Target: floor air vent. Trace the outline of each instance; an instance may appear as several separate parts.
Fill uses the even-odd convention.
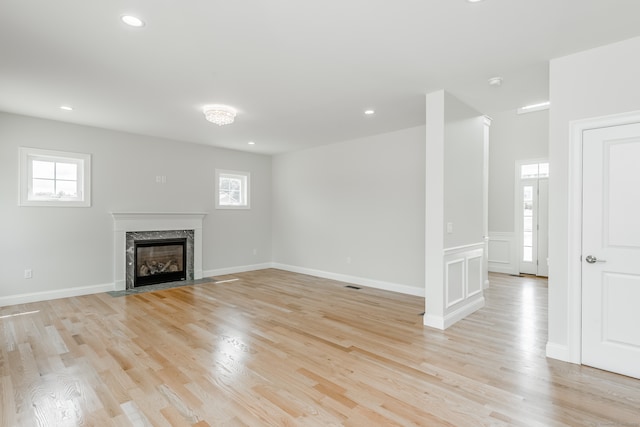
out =
[[[351,285],[347,285],[344,287],[357,290],[359,290],[362,288],[355,286]]]

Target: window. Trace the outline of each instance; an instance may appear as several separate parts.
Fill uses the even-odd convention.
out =
[[[216,209],[250,209],[249,195],[250,173],[247,172],[216,170],[216,186],[217,190],[216,205]]]
[[[535,164],[527,164],[521,165],[521,179],[544,178],[549,176],[549,163],[537,163]]]
[[[91,205],[90,192],[90,178],[91,156],[87,154],[63,152],[20,147],[20,193],[19,206],[63,206],[86,207]]]
[[[529,262],[533,262],[533,194],[534,196],[533,186],[525,185],[523,188],[522,200],[523,200],[523,236],[523,252],[522,261]]]

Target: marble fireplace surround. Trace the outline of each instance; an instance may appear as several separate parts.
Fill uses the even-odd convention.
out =
[[[141,232],[185,230],[193,230],[193,279],[199,279],[203,278],[202,261],[202,224],[206,213],[164,213],[142,212],[111,212],[114,223],[114,290],[126,290],[127,286],[126,275],[127,268],[126,245],[126,232]]]

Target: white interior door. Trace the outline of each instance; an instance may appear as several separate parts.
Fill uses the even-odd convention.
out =
[[[638,162],[640,158],[640,123],[584,131],[583,137],[583,195],[582,290],[582,363],[588,365],[640,379],[640,168]]]

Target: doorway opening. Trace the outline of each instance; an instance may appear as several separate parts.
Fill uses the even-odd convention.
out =
[[[518,246],[519,272],[544,277],[548,277],[548,188],[549,164],[547,160],[528,160],[516,162],[516,195],[515,220]]]

